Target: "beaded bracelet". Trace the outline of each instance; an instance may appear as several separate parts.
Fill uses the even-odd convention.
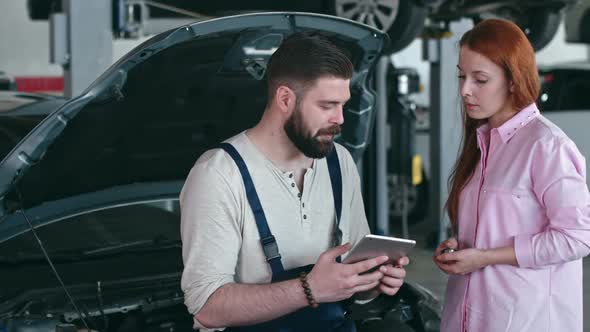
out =
[[[307,280],[307,273],[305,272],[301,272],[299,278],[300,280],[309,305],[313,308],[317,308],[319,305],[313,296]]]

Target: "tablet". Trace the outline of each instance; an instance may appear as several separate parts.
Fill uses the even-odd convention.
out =
[[[364,260],[381,256],[388,256],[392,262],[402,257],[407,256],[416,243],[414,240],[403,239],[399,238],[369,234],[360,240],[352,249],[347,257],[343,261],[343,263],[355,263]]]

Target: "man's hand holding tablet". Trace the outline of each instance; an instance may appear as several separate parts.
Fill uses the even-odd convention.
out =
[[[379,284],[374,290],[390,296],[395,295],[403,283],[406,274],[404,268],[409,262],[407,255],[415,245],[416,241],[410,240],[369,234],[359,241],[342,262],[346,264],[350,264],[372,258],[386,256],[390,259],[377,268],[384,275]],[[357,296],[358,299],[370,299],[378,294],[373,291]],[[368,273],[377,270],[376,268],[365,272]]]
[[[390,260],[386,263],[394,263],[401,257],[407,256],[416,243],[414,240],[403,239],[399,238],[368,234],[356,244],[343,261],[343,263],[353,263],[367,259],[383,256],[388,256]]]

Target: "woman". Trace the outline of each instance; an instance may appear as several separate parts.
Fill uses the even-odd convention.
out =
[[[540,88],[534,52],[525,35],[516,25],[507,21],[494,19],[482,21],[461,38],[458,69],[463,109],[464,135],[461,154],[450,177],[450,192],[447,203],[447,210],[457,238],[447,239],[436,248],[434,261],[440,269],[449,275],[441,331],[475,331],[479,332],[522,331],[582,331],[582,258],[590,253],[590,199],[585,178],[585,160],[571,140],[555,125],[541,115],[535,104]],[[448,253],[442,251],[452,247],[456,251]]]

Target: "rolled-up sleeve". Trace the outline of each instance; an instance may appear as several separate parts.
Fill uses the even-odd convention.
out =
[[[521,267],[536,268],[562,263],[582,258],[590,253],[590,202],[585,173],[585,160],[572,141],[565,138],[554,138],[546,142],[540,142],[533,153],[533,167],[532,172],[533,188],[537,198],[545,208],[548,224],[542,232],[535,234],[527,234],[517,235],[514,240],[515,251],[518,263]]]
[[[228,283],[233,283],[241,240],[241,233],[239,223],[239,204],[237,199],[225,177],[221,176],[218,170],[209,165],[207,161],[198,161],[192,169],[185,183],[180,196],[182,253],[184,265],[181,284],[188,310],[193,315],[198,313],[215,290]]]

